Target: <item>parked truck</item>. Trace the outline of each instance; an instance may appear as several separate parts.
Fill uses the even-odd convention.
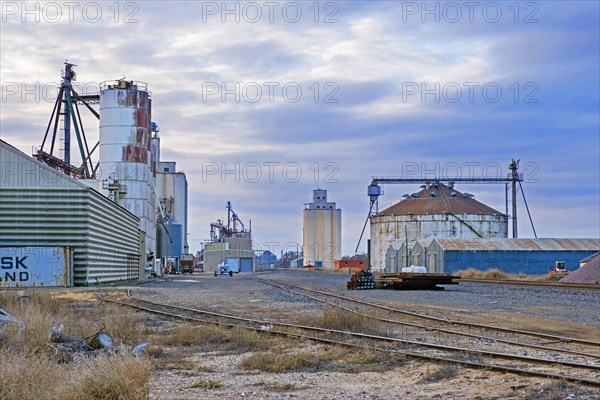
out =
[[[225,275],[233,276],[234,271],[232,270],[226,261],[224,261],[219,264],[218,265],[217,270],[214,271],[214,276]]]
[[[188,273],[192,274],[194,270],[195,258],[193,254],[182,254],[179,259],[180,271],[182,273],[188,272]]]

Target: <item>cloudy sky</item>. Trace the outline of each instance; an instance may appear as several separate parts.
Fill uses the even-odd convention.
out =
[[[251,219],[256,246],[278,252],[287,246],[294,249],[302,240],[302,210],[317,187],[329,190],[329,198],[342,208],[343,254],[353,254],[369,205],[366,189],[373,176],[419,177],[444,174],[464,177],[505,175],[511,158],[520,159],[525,191],[539,237],[600,237],[600,184],[599,3],[595,1],[483,2],[360,1],[336,2],[202,2],[198,1],[86,2],[33,2],[1,1],[2,21],[0,26],[1,138],[28,153],[40,145],[49,120],[64,59],[77,64],[78,84],[87,90],[102,81],[123,78],[147,82],[153,97],[153,118],[161,128],[162,160],[175,160],[189,181],[189,242],[193,251],[209,236],[209,222],[226,218],[225,202],[230,201],[243,221]],[[456,187],[503,212],[504,186],[461,185]],[[380,201],[380,209],[419,187],[388,184]],[[520,202],[520,235],[527,238],[533,235]],[[97,121],[86,118],[86,131],[91,140],[97,140]]]

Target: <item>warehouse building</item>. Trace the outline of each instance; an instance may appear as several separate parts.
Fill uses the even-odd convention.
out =
[[[255,251],[253,248],[251,226],[247,229],[242,221],[232,207],[231,202],[227,202],[226,207],[228,211],[226,223],[220,220],[210,224],[211,228],[210,234],[211,238],[210,243],[204,244],[204,271],[209,272],[217,271],[219,268],[219,264],[223,263],[233,272],[251,272],[255,271]]]
[[[395,245],[390,245],[385,255],[385,272],[390,273],[401,272],[402,267],[405,267],[407,262],[407,255],[406,246],[404,243],[399,246],[399,248]]]
[[[204,272],[212,272],[218,269],[218,265],[223,262],[226,262],[230,268],[237,272],[254,272],[254,259],[255,253],[252,246],[252,242],[250,238],[238,237],[226,237],[221,242],[215,243],[208,243],[204,245]]]
[[[371,217],[370,222],[371,254],[371,265],[374,271],[380,271],[397,268],[386,264],[386,254],[391,246],[398,250],[403,243],[410,250],[417,241],[427,240],[431,241],[436,238],[507,238],[508,220],[506,215],[474,199],[472,194],[458,192],[453,186],[436,182],[431,184],[422,186],[419,192],[404,196],[404,199]]]
[[[87,185],[85,180],[77,180],[34,159],[0,139],[0,247],[64,247],[73,249],[73,281],[75,285],[84,286],[119,281],[140,279],[144,277],[145,234],[139,230],[139,218]]]
[[[424,265],[429,272],[450,273],[471,268],[479,270],[498,269],[506,273],[545,274],[555,268],[557,262],[563,262],[567,270],[574,270],[578,268],[580,260],[593,254],[600,250],[600,239],[527,239],[523,238],[511,239],[458,239],[440,238],[433,240],[429,246],[419,255],[420,259],[425,261]]]

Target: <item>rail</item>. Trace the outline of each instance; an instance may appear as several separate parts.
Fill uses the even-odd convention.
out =
[[[584,377],[580,375],[583,370],[594,371],[600,370],[600,366],[516,355],[496,352],[480,351],[436,344],[430,344],[383,336],[294,324],[267,321],[230,315],[199,309],[172,305],[155,301],[145,300],[131,296],[131,291],[127,290],[127,295],[130,302],[107,298],[105,290],[98,294],[99,299],[105,301],[157,314],[205,324],[218,324],[228,327],[235,327],[285,336],[300,338],[325,343],[401,354],[408,357],[448,363],[453,363],[468,367],[514,373],[529,376],[537,376],[587,384],[591,386],[600,387],[600,381],[596,376]],[[337,334],[360,340],[368,340],[375,343],[387,342],[424,348],[428,350],[434,349],[469,357],[474,354],[481,356],[487,356],[494,359],[499,358],[517,361],[523,363],[538,364],[546,364],[559,365],[565,367],[576,368],[575,374],[560,374],[532,369],[518,368],[512,365],[504,365],[492,363],[485,363],[452,357],[427,354],[408,350],[392,349],[362,343],[355,343],[298,333],[297,329],[330,335]],[[289,332],[279,329],[264,330],[260,327],[229,323],[225,323],[222,319],[229,319],[241,322],[267,324],[281,328],[294,328],[296,332]],[[221,320],[212,321],[180,313],[181,311],[215,317]],[[179,313],[173,312],[178,309]],[[135,304],[141,303],[146,305]]]

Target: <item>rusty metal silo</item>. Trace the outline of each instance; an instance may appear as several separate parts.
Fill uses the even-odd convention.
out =
[[[146,254],[155,253],[156,240],[155,235],[156,214],[155,173],[151,151],[151,96],[146,83],[122,80],[103,82],[100,87],[100,124],[99,145],[100,171],[104,194],[140,218],[140,229],[146,233]]]

